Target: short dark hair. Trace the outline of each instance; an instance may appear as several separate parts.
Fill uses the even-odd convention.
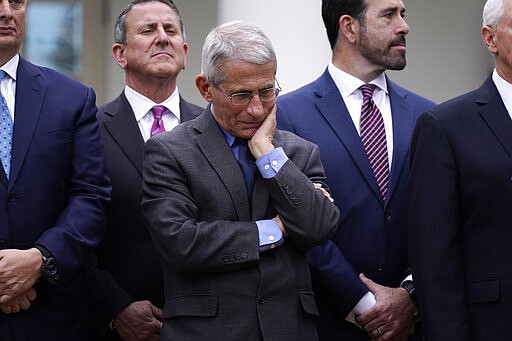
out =
[[[114,39],[115,43],[126,45],[127,29],[127,17],[130,11],[137,5],[145,3],[158,2],[162,3],[168,6],[175,12],[179,19],[180,27],[183,38],[185,38],[185,35],[182,20],[178,10],[176,6],[172,0],[132,0],[123,10],[119,15],[116,21],[114,31]]]
[[[339,18],[344,15],[349,15],[354,18],[358,19],[362,23],[364,23],[364,18],[367,7],[367,0],[322,0],[322,16],[328,37],[332,49],[334,49],[338,37],[339,27]]]

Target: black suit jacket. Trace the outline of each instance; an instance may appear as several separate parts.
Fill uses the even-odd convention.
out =
[[[452,341],[481,340],[509,340],[512,317],[512,261],[510,255],[512,243],[512,121],[491,78],[478,89],[436,107],[419,117],[412,144],[410,188],[410,256],[424,330],[427,340],[448,340]]]
[[[107,332],[111,320],[126,306],[133,301],[149,300],[156,306],[163,308],[163,281],[159,261],[141,214],[143,149],[144,143],[132,109],[123,92],[120,96],[111,102],[100,107],[97,115],[104,145],[108,173],[112,182],[112,203],[109,211],[107,232],[103,241],[97,250],[97,267],[90,272],[89,283],[90,306],[92,318],[98,330],[108,333],[107,339],[118,339],[116,335]],[[180,111],[181,121],[187,121],[199,115],[203,109],[180,98]]]
[[[312,181],[322,183],[325,178],[317,146],[288,132],[276,131],[273,141],[275,146],[283,148],[289,159],[273,179],[263,179],[259,173],[255,178],[251,207],[242,173],[227,142],[209,109],[202,116],[178,126],[172,133],[163,133],[149,140],[145,147],[143,194],[143,213],[149,221],[149,229],[163,263],[166,301],[164,311],[163,340],[246,340],[312,341],[317,339],[314,322],[317,311],[314,301],[306,255],[307,249],[324,241],[335,233],[340,211],[318,190],[314,189]],[[278,213],[288,232],[283,245],[260,254],[256,220],[273,219]]]

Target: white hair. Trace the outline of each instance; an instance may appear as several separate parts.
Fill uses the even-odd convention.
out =
[[[503,0],[488,0],[485,5],[483,11],[483,26],[489,26],[495,29],[497,28],[500,19],[503,13]]]

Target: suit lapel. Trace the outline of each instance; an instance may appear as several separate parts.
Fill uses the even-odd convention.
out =
[[[386,78],[387,80],[392,115],[393,135],[393,155],[389,183],[387,203],[391,200],[391,199],[399,181],[403,168],[409,165],[405,165],[409,151],[409,147],[415,122],[413,111],[414,111],[413,104],[406,100],[406,94],[392,82]]]
[[[499,142],[510,156],[512,157],[512,121],[508,112],[490,76],[485,83],[479,88],[480,96],[476,101],[476,102],[481,105],[480,114],[483,119],[495,135]]]
[[[342,98],[334,82],[326,70],[318,82],[315,92],[320,98],[316,103],[318,110],[328,123],[331,128],[337,135],[351,157],[356,166],[372,191],[379,199],[383,203],[379,188],[359,135]]]
[[[231,150],[227,143],[223,134],[213,117],[211,112],[208,108],[194,123],[194,127],[199,133],[195,139],[198,147],[204,155],[230,194],[231,199],[233,203],[238,217],[243,221],[249,221],[251,218],[249,200],[245,187],[245,181],[243,175]]]
[[[17,72],[14,121],[10,177],[9,188],[11,188],[15,182],[27,153],[41,110],[44,99],[46,95],[47,86],[37,68],[20,58]]]
[[[106,130],[114,143],[116,143],[140,174],[142,176],[143,153],[144,141],[142,137],[132,109],[123,92],[115,101],[113,104],[112,109],[106,109],[104,114],[111,116],[111,120],[106,120],[103,124]]]

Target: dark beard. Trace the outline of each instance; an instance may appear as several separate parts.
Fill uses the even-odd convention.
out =
[[[362,55],[364,57],[373,64],[382,66],[385,70],[401,70],[405,68],[406,64],[406,60],[405,51],[398,53],[392,54],[391,49],[392,47],[400,44],[403,45],[405,44],[405,36],[401,36],[392,41],[387,47],[386,49],[380,49],[371,43],[368,38],[365,31],[362,30],[361,33],[359,45],[360,52]]]

